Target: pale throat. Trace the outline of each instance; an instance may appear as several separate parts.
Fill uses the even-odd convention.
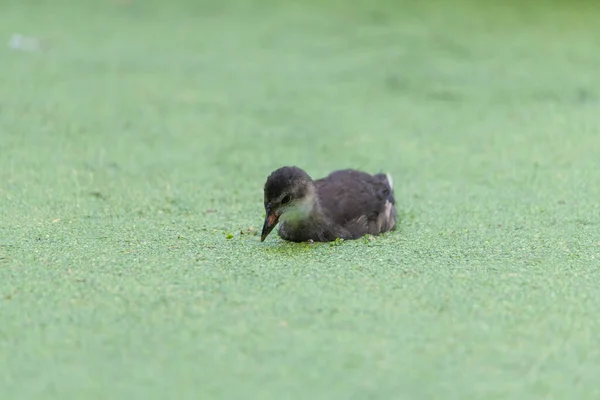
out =
[[[305,196],[297,200],[284,211],[280,218],[284,222],[290,223],[294,224],[308,219],[311,214],[317,205],[317,199],[315,187],[311,187],[307,192]]]

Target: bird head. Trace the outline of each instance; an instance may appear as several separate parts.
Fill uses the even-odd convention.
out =
[[[298,220],[306,217],[311,211],[315,196],[315,192],[313,180],[306,172],[299,168],[286,166],[276,170],[269,175],[264,186],[264,205],[266,214],[261,236],[261,242],[264,241],[280,220]]]

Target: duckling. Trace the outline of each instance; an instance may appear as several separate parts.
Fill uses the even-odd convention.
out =
[[[317,242],[327,242],[342,239],[348,240],[357,239],[367,234],[375,235],[394,230],[396,226],[396,212],[392,177],[388,174],[380,173],[375,175],[352,169],[337,170],[322,179],[314,180],[302,169],[295,166],[284,166],[272,172],[268,177],[264,186],[264,204],[266,215],[261,236],[262,243],[279,222],[278,234],[281,238],[294,242],[312,241]]]

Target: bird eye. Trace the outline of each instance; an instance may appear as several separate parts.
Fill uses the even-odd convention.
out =
[[[283,197],[281,201],[281,204],[286,204],[290,202],[291,201],[291,197],[288,195],[287,195]]]

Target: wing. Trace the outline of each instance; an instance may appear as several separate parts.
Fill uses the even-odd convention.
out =
[[[393,193],[385,174],[372,175],[360,171],[352,170],[340,170],[332,173],[326,177],[315,181],[322,208],[333,222],[354,231],[358,236],[368,232],[373,224],[386,209],[386,203],[394,203]]]

